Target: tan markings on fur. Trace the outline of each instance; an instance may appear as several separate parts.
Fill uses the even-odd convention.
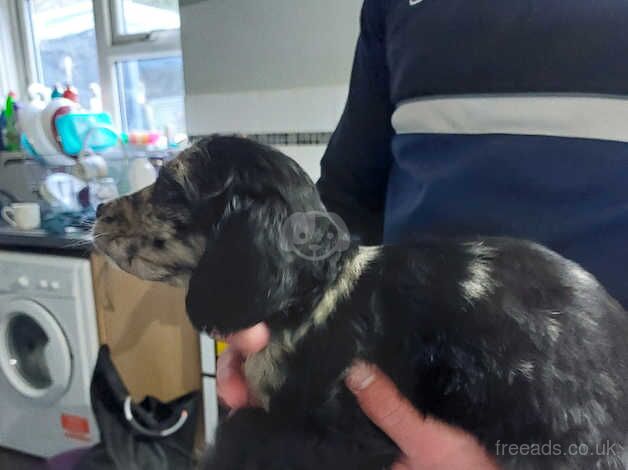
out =
[[[119,267],[143,279],[152,280],[160,280],[164,279],[171,284],[181,286],[187,282],[189,273],[183,273],[171,272],[171,266],[195,266],[202,255],[205,244],[205,237],[198,235],[188,236],[184,239],[178,239],[176,230],[172,224],[155,216],[155,207],[150,201],[152,186],[141,191],[133,197],[139,198],[140,203],[133,204],[130,198],[123,198],[115,201],[112,212],[116,220],[105,229],[112,238],[107,247],[107,254]],[[167,242],[166,248],[159,249],[153,248],[152,241],[155,235]],[[138,254],[129,261],[127,253],[128,247],[132,244],[138,248]],[[133,208],[140,207],[139,211]]]
[[[262,406],[267,410],[269,405],[269,393],[280,387],[283,382],[284,378],[280,369],[281,358],[285,352],[281,341],[271,341],[262,351],[247,358],[244,364],[244,372],[252,394],[260,400]]]
[[[346,264],[335,285],[326,291],[322,299],[312,313],[311,317],[295,331],[292,338],[288,342],[293,347],[299,340],[305,336],[310,329],[324,324],[335,309],[337,304],[351,293],[355,284],[359,279],[367,266],[373,261],[380,251],[380,247],[361,247],[357,255]]]
[[[474,242],[466,244],[470,253],[474,257],[469,265],[468,278],[461,283],[462,293],[465,299],[470,302],[480,299],[488,294],[492,291],[494,283],[491,274],[491,261],[495,254],[495,249],[488,247],[482,242]]]
[[[312,312],[309,318],[294,331],[285,330],[272,339],[268,346],[258,353],[247,358],[244,368],[245,376],[250,387],[263,406],[267,409],[269,404],[270,394],[281,386],[284,380],[281,370],[281,363],[285,354],[294,351],[298,343],[313,329],[325,324],[335,310],[339,302],[348,297],[367,267],[380,253],[381,247],[360,247],[358,254],[346,263],[335,284],[325,292],[322,299]]]

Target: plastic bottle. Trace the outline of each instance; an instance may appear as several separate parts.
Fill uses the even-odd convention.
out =
[[[4,113],[3,110],[0,110],[0,151],[1,151],[5,150],[4,139],[5,119]]]
[[[62,89],[60,84],[56,83],[52,91],[51,98],[51,99],[64,97],[63,96],[63,89]]]
[[[6,102],[4,113],[5,129],[4,127],[3,141],[5,148],[9,151],[15,151],[19,150],[20,142],[19,134],[17,128],[17,113],[16,96],[14,92],[9,92]]]
[[[78,90],[69,83],[67,83],[65,89],[63,93],[63,97],[77,103],[79,102],[79,99]]]

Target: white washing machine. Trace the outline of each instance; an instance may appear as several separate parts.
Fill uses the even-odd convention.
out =
[[[99,434],[92,411],[89,391],[92,372],[97,357],[98,345],[97,328],[90,263],[85,259],[0,251],[0,446],[43,457],[49,457],[77,447],[91,446],[99,440]]]

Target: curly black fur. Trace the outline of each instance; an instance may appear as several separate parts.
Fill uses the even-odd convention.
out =
[[[400,454],[395,445],[365,417],[342,381],[348,367],[358,358],[377,364],[421,411],[472,432],[506,469],[625,469],[628,465],[623,449],[628,431],[628,315],[591,275],[577,265],[532,242],[501,238],[478,238],[463,240],[421,240],[405,245],[368,248],[353,246],[320,260],[305,260],[287,246],[282,227],[291,213],[325,211],[315,187],[295,162],[277,151],[238,137],[216,137],[202,141],[182,157],[188,169],[185,178],[176,178],[185,193],[192,220],[187,230],[202,233],[206,240],[204,252],[189,281],[187,310],[197,328],[226,334],[265,320],[273,333],[267,348],[247,361],[246,373],[265,408],[240,410],[221,425],[204,467],[208,470],[253,469],[380,469],[389,467]],[[511,455],[499,451],[499,444],[549,445],[553,445],[553,455]],[[573,446],[587,445],[591,455],[571,455]],[[614,446],[605,453],[602,446],[608,442]]]

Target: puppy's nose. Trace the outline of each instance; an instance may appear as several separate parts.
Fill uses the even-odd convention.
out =
[[[96,217],[100,217],[102,216],[104,212],[104,208],[105,204],[99,204],[96,210]]]

